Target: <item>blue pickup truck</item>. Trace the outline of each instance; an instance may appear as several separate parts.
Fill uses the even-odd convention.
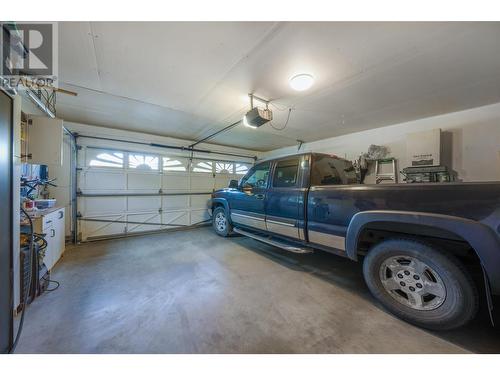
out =
[[[468,183],[400,184],[361,184],[350,161],[326,154],[306,153],[258,163],[239,181],[231,181],[229,187],[213,193],[211,201],[213,228],[218,235],[227,236],[236,233],[270,244],[291,252],[307,254],[317,250],[333,253],[357,261],[362,260],[364,278],[372,294],[391,312],[405,320],[428,329],[443,330],[459,327],[470,321],[477,312],[480,298],[479,290],[485,290],[487,304],[493,320],[493,308],[500,293],[500,182]],[[475,271],[483,275],[479,284],[474,278]]]

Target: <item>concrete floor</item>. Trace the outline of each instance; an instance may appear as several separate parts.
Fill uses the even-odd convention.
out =
[[[51,276],[62,283],[59,289],[41,296],[28,308],[24,331],[16,353],[435,353],[500,352],[500,335],[490,327],[484,310],[472,324],[459,330],[445,333],[428,332],[401,321],[383,310],[372,298],[363,282],[360,264],[322,252],[309,255],[291,254],[244,237],[219,238],[208,227],[193,230],[90,243],[69,248]]]

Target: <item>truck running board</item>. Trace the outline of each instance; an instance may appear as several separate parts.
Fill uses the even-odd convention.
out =
[[[248,231],[234,227],[233,231],[240,234],[251,238],[268,244],[274,246],[281,248],[281,249],[295,253],[305,254],[308,253],[313,253],[313,250],[311,248],[294,246],[287,243],[283,241],[273,239],[252,233]]]

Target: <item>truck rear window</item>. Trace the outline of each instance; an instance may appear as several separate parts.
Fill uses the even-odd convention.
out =
[[[295,157],[294,159],[284,160],[278,161],[276,165],[273,181],[273,187],[293,187],[297,186],[299,159]]]
[[[327,155],[314,155],[312,167],[311,181],[311,185],[338,185],[357,184],[357,179],[356,174],[351,162],[343,159],[331,157]]]

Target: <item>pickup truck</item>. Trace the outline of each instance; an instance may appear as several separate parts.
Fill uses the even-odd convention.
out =
[[[307,153],[256,163],[240,181],[232,180],[229,187],[213,192],[211,204],[213,228],[219,236],[229,236],[234,232],[292,252],[306,254],[317,250],[329,252],[357,261],[363,260],[363,275],[370,292],[388,310],[399,317],[421,327],[437,330],[453,329],[466,324],[476,315],[480,299],[479,290],[485,290],[487,304],[493,322],[493,307],[500,292],[500,182],[459,183],[363,184],[349,161],[327,154]],[[481,282],[475,282],[474,273],[479,273]]]

